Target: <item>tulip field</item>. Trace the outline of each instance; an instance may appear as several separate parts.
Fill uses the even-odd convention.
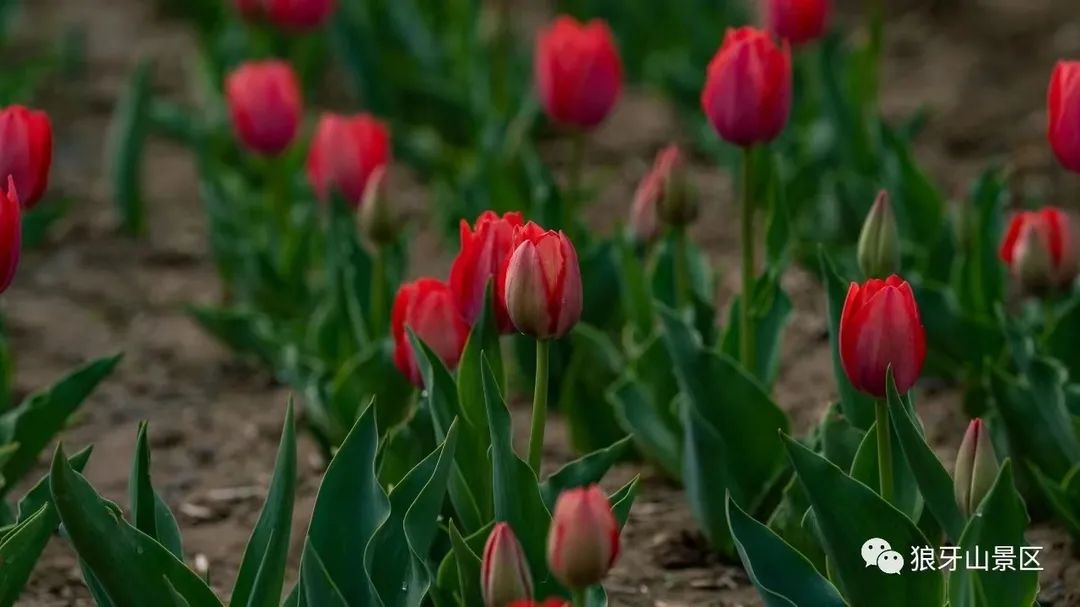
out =
[[[582,0],[14,0],[0,3],[0,44],[8,50],[0,103],[0,606],[207,607],[1079,607],[1080,599],[1080,19],[1065,0],[670,0],[664,3]]]

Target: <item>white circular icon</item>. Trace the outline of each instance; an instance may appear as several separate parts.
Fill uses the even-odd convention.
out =
[[[881,571],[887,574],[899,574],[902,570],[904,566],[904,558],[900,553],[892,550],[887,550],[880,554],[876,564]]]
[[[867,567],[878,566],[878,558],[883,553],[892,550],[891,545],[886,541],[880,538],[873,538],[865,541],[861,549],[861,555]]]

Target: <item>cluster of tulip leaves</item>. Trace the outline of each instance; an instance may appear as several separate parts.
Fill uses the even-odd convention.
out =
[[[0,605],[10,605],[14,603],[30,575],[34,565],[55,531],[59,522],[50,500],[47,481],[42,479],[20,499],[14,509],[7,499],[8,495],[25,477],[34,465],[40,453],[63,428],[82,403],[111,372],[120,361],[120,355],[95,360],[75,370],[48,389],[32,394],[19,404],[13,406],[9,398],[11,393],[9,359],[6,355],[0,391],[5,401],[0,408],[0,564]],[[81,469],[90,453],[88,449],[73,458],[72,466]]]

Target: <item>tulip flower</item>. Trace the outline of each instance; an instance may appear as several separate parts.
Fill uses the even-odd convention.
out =
[[[0,177],[6,181],[7,175],[12,177],[24,209],[30,209],[40,200],[47,186],[52,156],[52,128],[48,114],[18,105],[12,105],[0,111]]]
[[[548,564],[553,575],[561,584],[575,592],[582,591],[602,580],[614,564],[619,554],[619,538],[620,530],[607,497],[600,487],[594,485],[587,487],[571,489],[563,492],[557,499],[548,536],[547,547]]]
[[[954,482],[955,495],[958,506],[965,515],[970,516],[975,512],[985,496],[989,493],[997,477],[1000,467],[993,448],[988,429],[982,419],[976,418],[970,422],[959,449],[955,465]]]
[[[335,8],[336,0],[263,0],[269,19],[278,26],[286,29],[301,30],[317,28],[325,23]]]
[[[291,67],[285,62],[273,60],[260,62],[247,62],[228,75],[225,89],[232,125],[238,139],[253,152],[274,157],[287,149],[296,136],[301,116],[301,97],[299,84]]]
[[[395,298],[392,309],[391,330],[395,345],[394,356],[395,366],[415,385],[422,388],[422,379],[406,329],[409,328],[438,355],[448,368],[453,369],[457,366],[468,336],[469,327],[459,312],[449,287],[441,281],[431,278],[422,278],[401,286]]]
[[[532,579],[527,560],[520,544],[509,525],[501,521],[494,528],[489,536],[483,553],[481,579],[484,607],[505,607],[517,600],[531,600],[533,593]]]
[[[696,199],[689,190],[683,174],[684,163],[682,154],[677,145],[669,145],[658,153],[651,169],[640,183],[634,195],[630,220],[631,231],[637,241],[646,242],[653,240],[659,235],[660,221],[667,225],[680,229],[685,228],[697,218],[699,210]]]
[[[1040,293],[1047,290],[1068,288],[1076,278],[1080,265],[1073,229],[1069,217],[1060,209],[1053,207],[1045,207],[1039,211],[1021,212],[1012,217],[999,250],[999,255],[1024,291],[1030,293]]]
[[[566,335],[580,319],[582,308],[582,289],[580,269],[575,248],[564,233],[546,230],[530,222],[524,226],[515,228],[513,236],[513,252],[507,262],[497,289],[505,302],[509,317],[519,331],[540,340],[556,339]]]
[[[819,38],[824,34],[830,10],[830,0],[765,0],[767,29],[778,37],[786,40],[796,46],[811,42]]]
[[[22,230],[21,217],[22,211],[14,178],[9,175],[7,181],[7,190],[0,198],[0,293],[4,292],[9,287],[15,276],[21,253],[21,238]]]
[[[538,33],[534,58],[534,70],[535,86],[548,117],[555,123],[579,129],[591,129],[601,123],[608,115],[619,97],[622,81],[622,67],[617,48],[610,30],[605,21],[595,20],[582,24],[568,16],[559,16],[551,26]]]
[[[1048,119],[1047,136],[1050,144],[1059,162],[1067,169],[1074,172],[1080,172],[1080,61],[1059,61],[1053,71],[1047,95],[1047,109]]]
[[[484,211],[472,228],[465,219],[460,222],[460,250],[451,267],[449,281],[459,307],[469,324],[474,324],[481,314],[485,304],[485,290],[489,280],[497,279],[513,251],[514,230],[522,225],[522,215],[518,212],[509,212],[500,217],[492,211]],[[498,328],[504,335],[515,331],[507,311],[505,298],[495,297],[494,306]]]
[[[320,198],[326,199],[334,192],[338,193],[352,206],[359,206],[364,197],[368,182],[377,169],[387,166],[391,159],[389,130],[382,122],[367,113],[348,116],[326,113],[320,117],[311,144],[307,160],[307,174],[312,187]]]
[[[911,286],[895,274],[885,279],[870,279],[862,285],[851,283],[842,312],[839,330],[839,346],[843,368],[852,385],[857,389],[878,398],[886,397],[886,372],[891,367],[898,391],[903,394],[914,385],[920,375],[926,352],[925,334]]]
[[[701,96],[702,107],[712,126],[723,139],[737,146],[746,147],[770,141],[779,135],[788,120],[792,97],[792,71],[790,51],[786,43],[779,48],[766,32],[749,27],[728,30],[721,47],[708,66],[706,83]]]
[[[857,258],[860,268],[866,277],[885,277],[900,270],[899,235],[896,220],[892,210],[888,193],[882,189],[875,201],[865,221],[858,241]]]

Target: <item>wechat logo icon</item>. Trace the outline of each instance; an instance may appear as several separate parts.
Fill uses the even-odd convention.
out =
[[[880,538],[871,538],[862,544],[861,555],[866,567],[876,567],[885,574],[898,575],[904,568],[904,557],[898,552],[893,550],[888,542]]]

